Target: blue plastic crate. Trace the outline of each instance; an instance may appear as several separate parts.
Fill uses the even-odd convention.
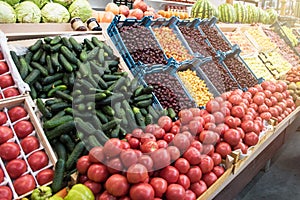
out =
[[[169,60],[163,52],[163,51],[156,39],[152,30],[150,26],[151,22],[151,20],[149,17],[145,17],[141,20],[131,19],[130,18],[123,21],[120,21],[120,16],[116,16],[113,20],[112,22],[107,29],[107,32],[112,41],[121,55],[130,70],[131,70],[137,67],[144,67],[149,65],[151,64],[146,64],[144,63],[140,60],[134,60],[126,45],[126,44],[121,36],[121,32],[120,34],[119,29],[120,28],[128,26],[142,26],[147,28],[152,36],[155,42],[156,43],[150,46],[153,47],[157,49],[162,52],[163,59],[162,57],[162,59],[166,64]],[[152,63],[155,64],[162,64],[160,63]],[[144,38],[145,41],[148,38]],[[136,41],[132,41],[133,43]]]

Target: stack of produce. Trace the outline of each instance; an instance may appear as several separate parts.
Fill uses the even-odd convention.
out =
[[[193,6],[191,12],[191,17],[196,18],[204,19],[207,18],[211,18],[213,16],[218,16],[218,10],[209,2],[211,1],[205,0],[197,0],[197,1]]]
[[[297,103],[295,104],[299,104],[300,96],[300,77],[299,79],[300,72],[300,68],[298,67],[293,67],[295,68],[290,68],[292,69],[285,74],[287,75],[282,76],[281,79],[286,81],[286,82],[288,85],[288,90],[290,94],[293,98],[293,100]]]
[[[262,61],[256,56],[252,56],[254,57],[245,57],[244,60],[249,67],[250,67],[253,72],[257,77],[261,77],[265,79],[266,80],[274,80],[274,78],[272,74],[270,72],[266,67]]]
[[[258,44],[259,47],[262,52],[269,52],[273,50],[277,47],[276,44],[272,42],[270,38],[267,36],[266,35],[259,27],[254,27],[256,28],[251,28],[247,29],[246,34],[248,38],[250,36],[249,40],[251,41],[254,40],[256,44]]]
[[[237,16],[235,10],[235,9],[231,4],[225,3],[226,4],[222,4],[218,6],[219,20],[222,22],[231,23],[235,23],[237,18]]]
[[[39,1],[33,0],[20,2],[20,0],[12,1],[4,0],[0,2],[0,23],[13,23],[17,22],[24,23],[37,23],[41,22],[50,23],[63,23],[69,22],[70,19],[74,17],[80,17],[83,22],[92,16],[92,8],[87,0],[75,0],[67,1],[61,0],[47,1],[49,0]]]
[[[296,46],[298,45],[298,40],[296,36],[293,32],[292,29],[286,26],[281,26],[281,28],[284,33],[281,33],[286,36],[291,43],[291,45],[295,47]]]

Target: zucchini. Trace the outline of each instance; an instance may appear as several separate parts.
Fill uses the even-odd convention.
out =
[[[56,141],[53,146],[54,146],[55,152],[57,153],[58,159],[62,159],[62,160],[66,161],[67,157],[67,154],[65,146],[60,142],[58,141]]]
[[[42,75],[46,77],[48,76],[48,72],[46,68],[45,68],[37,62],[33,62],[35,61],[31,62],[30,65],[33,67],[31,68],[38,69],[41,73]]]
[[[72,119],[71,121],[69,121],[65,123],[60,125],[49,131],[46,131],[46,135],[49,140],[51,140],[57,137],[60,137],[60,135],[73,131],[75,128],[75,123]]]
[[[74,54],[65,46],[61,46],[60,50],[61,52],[67,60],[71,63],[75,64],[79,61],[78,60]]]
[[[54,128],[65,123],[70,121],[73,120],[73,117],[69,115],[64,115],[64,116],[53,118],[55,119],[51,118],[51,119],[44,122],[43,127],[43,128],[48,129]]]
[[[52,114],[45,105],[39,97],[36,101],[37,105],[37,106],[39,110],[43,115],[43,116],[47,118],[51,118],[52,116]]]
[[[33,45],[28,48],[31,52],[35,52],[39,50],[41,48],[42,44],[43,43],[41,39],[40,39],[36,41]]]
[[[60,141],[65,145],[69,152],[72,152],[74,150],[75,144],[71,138],[68,134],[64,134],[60,136]]]
[[[83,142],[81,141],[77,143],[74,149],[68,158],[66,162],[66,169],[69,170],[72,168],[77,161],[78,159],[81,155],[84,150],[85,147]]]
[[[57,163],[55,165],[55,171],[53,181],[51,186],[53,194],[54,193],[55,193],[62,189],[63,185],[63,181],[65,169],[65,161],[62,159],[58,159]]]
[[[19,69],[17,66],[17,68],[19,71],[22,79],[25,79],[29,72],[29,69],[28,64],[25,59],[24,56],[20,56],[19,58],[19,62],[20,64]]]

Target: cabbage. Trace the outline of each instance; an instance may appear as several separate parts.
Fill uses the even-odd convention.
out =
[[[28,0],[26,1],[30,1],[36,4],[40,9],[46,4],[50,1],[48,0]]]
[[[53,0],[53,2],[58,3],[66,7],[68,7],[72,2],[73,4],[74,0]]]
[[[65,7],[60,4],[56,3],[48,3],[42,8],[41,13],[42,11],[42,21],[47,23],[65,23],[69,22],[70,18],[70,15],[68,11]]]
[[[23,23],[39,23],[41,20],[41,11],[38,7],[37,5],[32,2],[28,1],[24,1],[17,5],[16,5],[15,9],[17,17],[17,21]]]
[[[21,1],[19,0],[1,0],[11,5],[12,6],[13,6],[19,3]]]
[[[88,1],[86,0],[76,0],[70,5],[69,9],[68,9],[71,16],[71,18],[78,17],[80,17],[83,22],[84,22],[89,18],[92,16],[92,9]]]
[[[0,23],[15,23],[16,21],[16,14],[14,10],[8,3],[1,1],[0,2]]]

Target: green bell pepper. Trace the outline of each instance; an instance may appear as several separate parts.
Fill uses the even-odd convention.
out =
[[[63,200],[63,198],[58,196],[53,196],[48,199],[49,200]]]
[[[95,198],[91,190],[86,186],[82,184],[75,184],[68,193],[64,200],[95,200]]]
[[[46,200],[50,197],[52,196],[52,191],[50,187],[46,186],[41,186],[37,188],[32,192],[31,196],[31,200]]]

